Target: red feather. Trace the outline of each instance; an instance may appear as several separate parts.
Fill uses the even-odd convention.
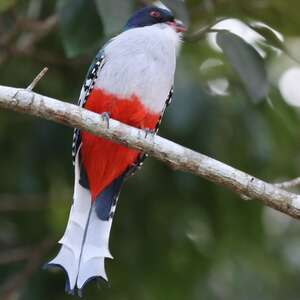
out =
[[[102,138],[93,135],[87,132],[82,131],[81,136],[82,141],[81,154],[82,162],[87,175],[90,189],[93,201],[95,200],[99,193],[115,179],[121,175],[124,171],[138,159],[139,151],[130,149],[124,146]],[[110,117],[124,123],[139,128],[146,129],[154,129],[159,119],[159,114],[150,113],[139,100],[137,96],[132,96],[129,98],[121,98],[107,93],[102,90],[94,89],[89,96],[84,108],[100,114],[104,112],[108,112]]]

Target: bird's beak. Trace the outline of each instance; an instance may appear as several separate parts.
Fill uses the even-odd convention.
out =
[[[187,29],[183,22],[177,19],[176,19],[173,21],[167,22],[168,25],[172,27],[175,31],[179,33],[186,32]]]

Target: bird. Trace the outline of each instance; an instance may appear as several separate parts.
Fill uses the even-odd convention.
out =
[[[122,32],[111,39],[99,50],[89,69],[79,97],[78,105],[86,109],[99,114],[106,120],[108,127],[110,118],[153,134],[157,133],[162,117],[173,96],[174,77],[176,66],[176,61],[182,42],[182,34],[186,29],[183,22],[175,18],[172,12],[166,8],[150,5],[137,10],[128,21]],[[72,148],[75,178],[73,200],[65,233],[59,242],[61,247],[57,256],[48,263],[46,267],[60,267],[66,272],[66,291],[70,294],[81,294],[84,287],[89,281],[99,278],[108,281],[105,269],[105,259],[112,258],[109,248],[109,239],[112,222],[121,188],[125,180],[137,170],[142,164],[147,155],[140,151],[134,150],[101,137],[97,137],[88,132],[75,129]]]

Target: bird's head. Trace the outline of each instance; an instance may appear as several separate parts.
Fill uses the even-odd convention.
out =
[[[186,31],[184,24],[179,20],[175,19],[173,14],[169,10],[161,8],[154,6],[148,6],[139,10],[130,18],[125,27],[125,29],[129,29],[141,27],[150,26],[157,24],[166,24],[173,28],[176,32],[180,33]]]

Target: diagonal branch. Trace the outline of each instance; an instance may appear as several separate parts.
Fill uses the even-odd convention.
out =
[[[0,107],[36,116],[72,127],[75,127],[117,142],[129,147],[146,152],[151,156],[165,163],[174,169],[188,172],[206,179],[229,189],[238,194],[242,194],[293,217],[300,219],[300,196],[294,193],[290,193],[225,164],[202,154],[196,152],[159,136],[145,135],[145,131],[134,128],[111,119],[109,128],[107,128],[107,123],[100,115],[71,104],[34,93],[28,90],[0,86]]]
[[[48,69],[47,67],[44,67],[42,71],[38,74],[27,88],[27,90],[28,90],[32,91],[39,82],[45,75],[47,73]]]
[[[300,177],[299,177],[297,178],[296,178],[292,180],[287,181],[279,183],[275,183],[274,185],[279,188],[286,189],[293,188],[299,186],[300,186]]]

